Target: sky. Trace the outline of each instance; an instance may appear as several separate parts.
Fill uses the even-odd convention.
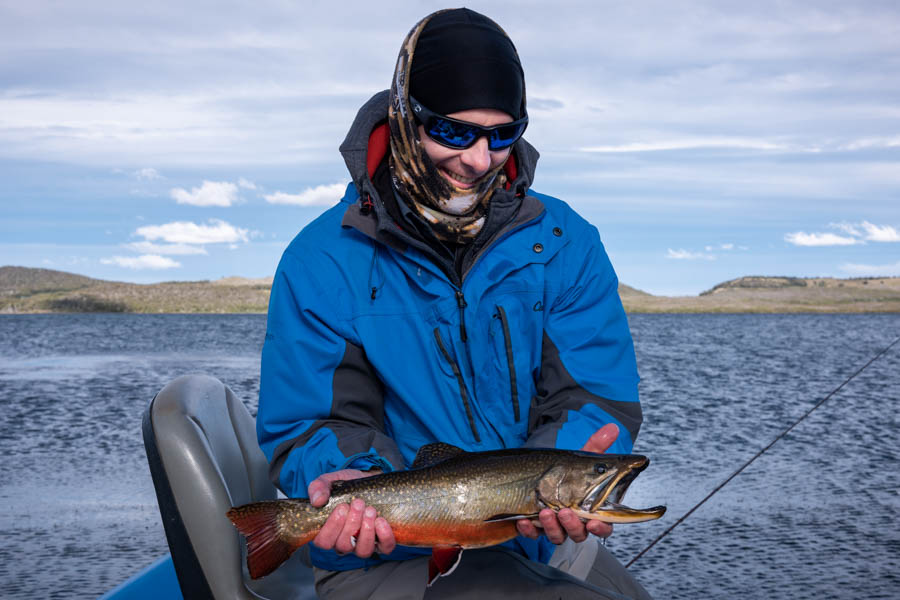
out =
[[[597,228],[621,282],[654,294],[693,295],[745,274],[814,277],[900,276],[900,3],[893,1],[634,1],[470,1],[466,6],[497,20],[515,42],[525,70],[530,124],[525,136],[541,153],[533,189],[563,199]],[[309,222],[340,199],[349,179],[338,149],[359,107],[373,94],[388,87],[401,40],[420,17],[448,5],[431,2],[290,1],[226,2],[0,1],[0,264],[58,269],[104,279],[139,282],[272,276],[285,245]]]

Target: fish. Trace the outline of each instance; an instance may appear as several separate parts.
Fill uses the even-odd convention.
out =
[[[463,550],[497,545],[518,536],[517,519],[537,519],[540,510],[569,508],[584,521],[598,520],[610,523],[628,523],[659,519],[666,511],[665,505],[638,510],[621,504],[628,488],[650,461],[645,456],[628,454],[598,454],[582,451],[525,448],[470,452],[439,441],[420,448],[411,468],[353,480],[333,482],[328,503],[320,508],[313,507],[307,498],[294,498],[257,502],[231,508],[226,515],[247,541],[247,567],[253,580],[270,574],[295,551],[314,538],[336,506],[360,497],[391,525],[397,544],[432,549],[427,584],[431,585],[438,577],[449,575],[459,563]]]

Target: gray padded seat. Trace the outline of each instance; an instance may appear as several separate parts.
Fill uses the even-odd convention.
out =
[[[276,498],[276,490],[268,478],[268,464],[257,443],[254,419],[229,389],[215,378],[201,375],[187,375],[172,381],[153,400],[145,413],[143,427],[144,439],[164,526],[181,588],[185,598],[240,599],[315,599],[311,569],[303,561],[307,551],[301,549],[271,575],[256,581],[250,579],[246,569],[244,542],[225,515],[230,506]]]

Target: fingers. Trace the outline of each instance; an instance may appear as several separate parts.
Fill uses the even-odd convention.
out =
[[[607,451],[610,446],[614,443],[618,436],[619,430],[617,426],[613,423],[609,423],[597,430],[588,440],[582,448],[585,451],[597,453],[603,453]]]
[[[611,528],[607,524],[593,521],[587,525],[570,509],[561,509],[558,514],[550,509],[544,509],[539,514],[539,522],[543,529],[543,534],[554,544],[562,544],[568,537],[577,542],[583,542],[587,537],[589,532],[593,532],[589,527],[595,528],[603,534],[609,535]],[[535,539],[541,533],[533,523],[526,519],[517,521],[517,529],[519,533],[530,538]],[[599,526],[591,525],[596,522]]]
[[[563,509],[559,512],[558,519],[560,523],[565,530],[567,536],[575,542],[583,542],[587,537],[587,530],[585,525],[575,513],[569,509]]]
[[[347,554],[355,550],[357,543],[355,538],[360,531],[364,511],[366,507],[364,502],[357,498],[352,500],[349,511],[346,516],[343,527],[334,545],[334,549],[339,553]]]
[[[377,539],[378,551],[382,554],[390,554],[395,549],[396,543],[393,532],[388,522],[384,518],[378,517],[375,520],[375,532]]]
[[[324,550],[329,550],[334,549],[337,540],[343,528],[347,514],[350,508],[348,504],[340,504],[334,509],[313,541],[316,546]]]
[[[340,504],[333,511],[313,541],[316,546],[325,550],[333,550],[341,554],[353,553],[362,558],[367,558],[376,552],[389,555],[396,548],[396,542],[391,527],[385,519],[377,516],[375,507],[368,506],[360,499],[355,499],[349,504]]]
[[[607,538],[613,533],[613,525],[611,524],[596,520],[592,520],[587,523],[587,529],[590,533],[603,538]]]
[[[541,535],[541,531],[534,525],[530,519],[520,519],[515,523],[519,534],[532,539],[537,539]]]
[[[553,510],[549,509],[543,509],[539,514],[539,519],[544,531],[544,535],[553,543],[558,545],[564,542],[567,536],[558,519]]]
[[[311,505],[318,508],[324,506],[327,502],[330,495],[330,481],[323,475],[311,482],[308,487],[308,494]]]
[[[360,528],[355,549],[355,553],[362,558],[370,557],[375,551],[376,545],[375,523],[377,512],[373,507],[369,506],[364,509]]]

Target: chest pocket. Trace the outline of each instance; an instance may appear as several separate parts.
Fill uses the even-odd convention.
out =
[[[542,340],[543,316],[541,300],[537,300],[533,303],[528,300],[530,294],[506,295],[501,302],[494,305],[490,328],[491,366],[499,396],[508,398],[508,414],[512,421],[519,424],[526,418],[531,396],[534,394],[534,380],[532,375],[539,368],[540,354],[540,345],[533,340]]]

